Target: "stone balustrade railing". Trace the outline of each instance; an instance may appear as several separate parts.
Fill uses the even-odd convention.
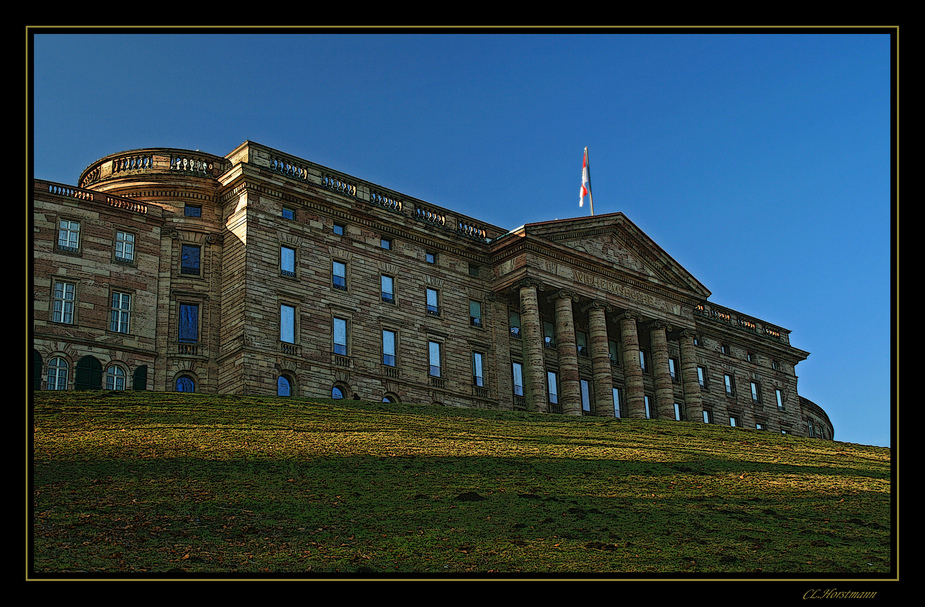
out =
[[[113,207],[127,210],[132,212],[144,214],[148,214],[148,205],[131,199],[95,191],[36,179],[33,186],[34,190],[77,199],[84,201],[93,201],[106,204]]]
[[[695,307],[694,313],[702,317],[712,320],[756,334],[765,336],[780,341],[787,343],[786,332],[785,330],[766,324],[762,325],[753,319],[738,314],[734,312],[721,307],[710,304],[706,305],[702,304]]]

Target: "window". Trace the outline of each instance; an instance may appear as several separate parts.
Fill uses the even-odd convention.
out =
[[[348,352],[348,333],[347,320],[335,317],[333,320],[333,349],[335,354],[346,356]]]
[[[720,349],[721,349],[721,353],[726,355],[730,354],[730,350],[728,345],[726,344],[721,344]]]
[[[48,370],[46,386],[48,390],[67,390],[68,363],[63,358],[55,357],[50,360],[48,364]]]
[[[711,410],[705,409],[703,411],[703,422],[707,424],[709,424],[713,423],[713,415]]]
[[[282,216],[284,219],[293,220],[295,219],[295,210],[292,208],[283,206],[282,209]],[[285,378],[280,378],[283,379]]]
[[[425,261],[428,263],[432,264],[436,263],[436,253],[430,252],[425,252]]]
[[[556,346],[554,329],[554,325],[550,322],[544,321],[543,323],[544,337],[544,341],[545,347],[550,348],[555,348]]]
[[[75,285],[71,283],[56,281],[54,283],[53,298],[52,321],[60,323],[71,324],[74,322]]]
[[[184,244],[181,248],[181,274],[194,275],[200,275],[200,247],[195,245],[188,245]]]
[[[484,387],[483,358],[483,354],[478,352],[472,352],[472,364],[473,384],[478,387]]]
[[[781,389],[775,389],[776,402],[779,410],[785,410],[784,401],[784,397],[783,393]]]
[[[79,222],[66,220],[60,220],[59,222],[57,246],[59,250],[73,252],[77,252],[79,248],[79,242],[80,226]]]
[[[381,301],[388,303],[395,303],[394,288],[394,282],[393,277],[386,275],[382,275],[380,280],[381,284]]]
[[[516,338],[521,338],[521,320],[520,313],[516,311],[510,311],[509,316],[510,336]]]
[[[618,418],[621,417],[621,400],[620,389],[617,387],[612,387],[612,395],[614,407],[614,416]]]
[[[590,384],[588,380],[582,379],[580,381],[580,392],[582,411],[590,413]]]
[[[333,261],[332,265],[333,281],[333,287],[336,289],[346,291],[347,289],[346,274],[346,264],[339,261]]]
[[[617,366],[619,363],[618,347],[616,341],[612,340],[608,340],[608,347],[610,362],[612,366]]]
[[[730,416],[729,418],[730,426],[734,427],[738,427],[739,425],[738,418],[735,416]]]
[[[643,372],[648,372],[646,361],[645,351],[641,350],[639,352],[639,357],[640,367]]]
[[[781,370],[781,366],[779,361],[772,361],[771,365],[772,369],[777,370]]]
[[[394,331],[388,330],[382,330],[382,340],[383,364],[387,366],[394,367],[396,364],[396,345],[395,341],[396,335]]]
[[[339,386],[335,385],[332,389],[332,399],[341,399],[345,398],[345,394],[344,389]]]
[[[669,374],[673,382],[678,382],[678,361],[674,358],[668,358]]]
[[[429,353],[429,374],[433,377],[441,377],[441,345],[439,342],[431,341],[428,343]]]
[[[708,385],[707,378],[708,377],[706,368],[701,366],[697,366],[697,372],[698,380],[699,384],[702,389],[708,389]]]
[[[198,331],[199,309],[198,304],[185,304],[181,303],[179,307],[180,314],[179,319],[178,341],[186,343],[194,343],[198,342]]]
[[[392,241],[390,238],[382,237],[380,241],[380,245],[382,249],[390,250],[392,247]]]
[[[576,331],[576,339],[577,353],[582,356],[589,356],[588,347],[588,340],[587,333],[580,331]]]
[[[295,343],[295,307],[281,303],[280,308],[280,341],[290,344]]]
[[[120,231],[116,231],[115,248],[114,254],[116,261],[127,263],[134,261],[134,242],[135,238],[133,234]]]
[[[677,421],[681,421],[683,417],[682,411],[682,407],[681,403],[674,402],[674,408],[675,420]]]
[[[755,354],[751,352],[748,352],[746,356],[747,361],[750,362],[754,362],[757,360]]]
[[[651,409],[651,399],[649,395],[644,395],[645,411],[647,419],[652,419],[653,417]]]
[[[513,393],[517,396],[524,396],[523,381],[523,372],[521,363],[516,361],[512,363]]]
[[[201,217],[202,213],[202,205],[192,205],[186,204],[184,208],[184,215],[188,217]]]
[[[468,272],[471,276],[478,277],[479,275],[479,266],[475,264],[469,263],[468,266]]]
[[[344,235],[345,231],[345,226],[341,224],[337,223],[333,224],[333,233],[339,235]]]
[[[548,399],[550,404],[558,404],[558,388],[557,373],[552,371],[547,371],[547,379]]]
[[[756,425],[756,429],[759,430],[765,430],[766,428],[766,426],[764,422],[757,422]]]
[[[108,390],[125,390],[126,375],[124,370],[117,365],[112,365],[107,369],[105,378],[106,388]]]
[[[751,395],[753,403],[760,403],[760,393],[759,386],[757,382],[752,381],[750,384],[751,388]]]
[[[110,330],[115,332],[124,333],[129,333],[129,324],[131,300],[131,295],[126,293],[113,292],[111,300],[110,321]]]
[[[288,277],[296,277],[296,264],[295,260],[296,252],[294,248],[286,246],[280,246],[280,275]]]
[[[426,306],[427,314],[437,316],[440,314],[439,301],[439,292],[435,289],[427,288],[426,293]]]
[[[187,376],[181,376],[177,378],[175,385],[176,392],[195,392],[195,384],[193,379]]]
[[[278,376],[277,385],[277,396],[283,396],[287,397],[291,395],[291,385],[289,379],[285,376]]]
[[[469,307],[470,325],[482,328],[481,306],[480,302],[472,300],[471,299],[469,303]]]
[[[724,380],[725,392],[727,396],[734,396],[735,392],[734,387],[734,379],[732,375],[728,374],[724,374]]]

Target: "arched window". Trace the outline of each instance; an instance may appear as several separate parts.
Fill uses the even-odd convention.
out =
[[[48,371],[46,389],[51,390],[67,390],[68,364],[66,360],[59,357],[55,357],[50,360],[48,366]]]
[[[388,403],[398,403],[400,402],[397,396],[393,393],[389,392],[384,395],[382,401]]]
[[[278,377],[277,384],[277,396],[291,396],[291,385],[289,379],[285,376],[282,375]]]
[[[132,384],[133,390],[146,390],[147,386],[147,365],[138,366],[133,373],[132,380]]]
[[[102,365],[98,359],[91,355],[81,357],[76,366],[75,373],[75,382],[74,387],[78,390],[98,390],[102,389]]]
[[[332,390],[332,399],[342,399],[345,397],[345,393],[343,389],[339,386],[335,385]]]
[[[124,390],[126,386],[126,373],[119,365],[112,365],[107,369],[105,378],[106,382],[106,390]]]
[[[176,381],[176,392],[194,392],[195,385],[193,379],[187,376],[179,376]]]

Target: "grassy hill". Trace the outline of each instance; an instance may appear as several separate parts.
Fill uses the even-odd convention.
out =
[[[142,392],[44,392],[34,394],[31,471],[31,576],[103,574],[117,577],[138,575],[335,576],[347,573],[373,577],[404,573],[425,577],[475,573],[484,576],[605,574],[622,577],[654,573],[678,576],[888,576],[894,567],[891,539],[891,454],[889,449],[683,422],[600,419],[378,403]]]

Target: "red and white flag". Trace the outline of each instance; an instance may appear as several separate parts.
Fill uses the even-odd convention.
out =
[[[588,154],[587,146],[584,150],[582,181],[580,193],[580,199],[579,206],[582,207],[584,199],[586,196],[590,198],[591,194],[590,181],[590,174]]]

